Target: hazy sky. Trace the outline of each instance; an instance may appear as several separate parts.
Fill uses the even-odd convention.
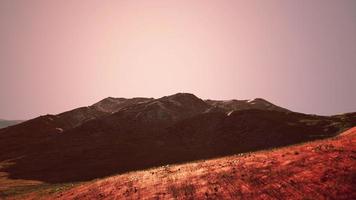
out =
[[[247,99],[261,97],[279,105],[295,111],[320,114],[333,114],[356,111],[356,0],[276,0],[260,1],[216,0],[187,1],[153,0],[142,1],[128,0],[0,0],[0,118],[17,119],[27,119],[49,113],[54,114],[81,106],[90,105],[108,96],[119,97],[132,97],[136,96],[159,97],[179,92],[191,92],[202,98],[221,99]]]

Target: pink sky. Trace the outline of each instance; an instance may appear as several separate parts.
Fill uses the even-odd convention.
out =
[[[279,0],[260,1],[216,0],[187,1],[153,0],[142,1],[94,0],[0,0],[0,118],[17,119],[27,119],[49,113],[54,114],[81,106],[90,105],[108,96],[119,97],[159,97],[179,92],[191,92],[202,98],[221,99],[246,99],[262,97],[276,104],[298,112],[322,114],[333,114],[356,111],[356,0]]]

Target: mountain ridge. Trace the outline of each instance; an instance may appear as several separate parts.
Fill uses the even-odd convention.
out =
[[[346,129],[356,125],[356,113],[333,116],[321,116],[298,113],[286,110],[264,100],[256,99],[251,101],[243,100],[240,108],[241,101],[237,100],[228,103],[219,101],[208,102],[188,93],[178,93],[160,98],[106,98],[91,106],[79,108],[56,115],[45,115],[8,128],[0,129],[0,164],[5,163],[9,160],[14,160],[12,164],[0,169],[0,172],[7,174],[9,179],[17,179],[38,180],[50,183],[59,183],[77,181],[84,181],[115,174],[170,164],[186,162],[202,159],[207,159],[239,153],[279,147],[302,142],[331,137]]]

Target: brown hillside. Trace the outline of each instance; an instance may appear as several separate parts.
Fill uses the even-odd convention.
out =
[[[81,185],[63,192],[51,194],[42,193],[43,197],[34,192],[26,197],[30,199],[36,199],[40,197],[44,199],[171,199],[356,199],[356,193],[355,184],[356,170],[356,127],[334,138],[268,151],[232,156],[211,160],[202,161],[186,164],[160,167],[148,170],[128,173]]]

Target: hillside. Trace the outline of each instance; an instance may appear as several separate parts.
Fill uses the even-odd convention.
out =
[[[44,199],[172,199],[356,199],[355,183],[356,169],[356,127],[334,138],[277,149],[244,154],[178,165],[164,166],[147,170],[128,173],[82,184],[62,192],[49,193],[45,191],[28,195],[20,198],[36,199],[40,197]]]
[[[356,113],[350,113],[334,116],[325,116],[309,115],[293,112],[274,105],[263,99],[256,99],[245,103],[251,103],[259,107],[240,107],[236,104],[226,104],[220,101],[208,102],[201,99],[192,94],[179,93],[157,99],[149,98],[107,98],[89,107],[83,107],[55,115],[42,116],[15,126],[0,129],[0,184],[0,192],[19,186],[42,184],[64,184],[72,182],[80,182],[149,168],[215,158],[248,152],[280,147],[320,139],[332,137],[349,128],[356,126]]]

